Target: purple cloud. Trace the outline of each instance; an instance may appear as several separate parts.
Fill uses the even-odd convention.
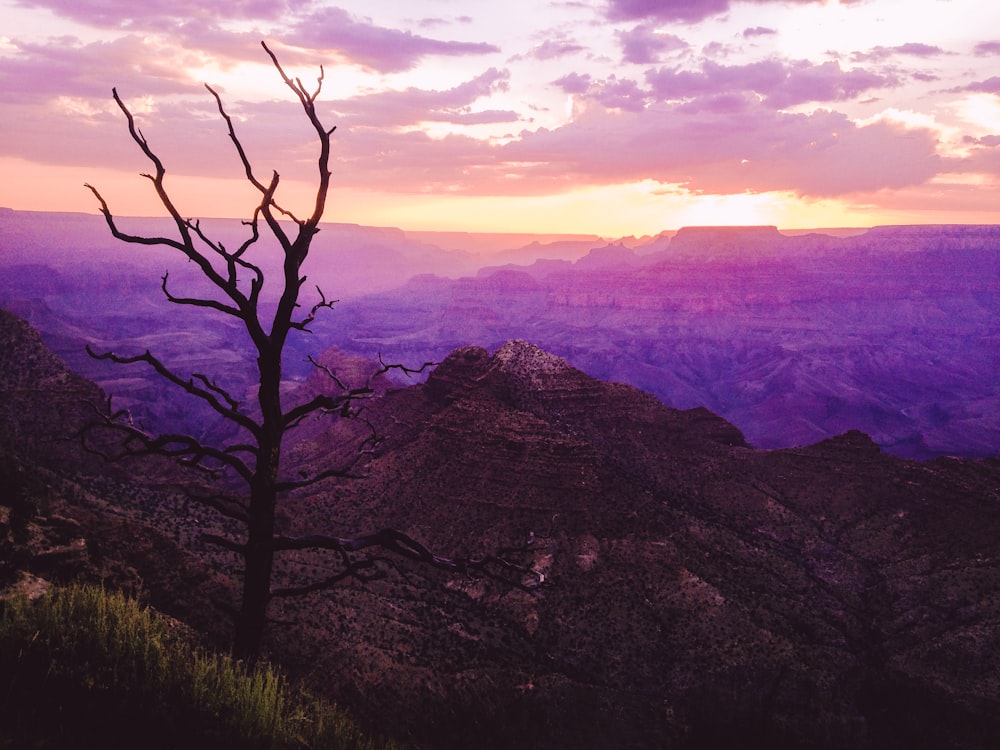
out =
[[[1000,41],[994,40],[979,43],[975,45],[974,52],[977,56],[1000,55]]]
[[[685,106],[650,109],[626,115],[609,115],[597,110],[562,128],[522,134],[522,138],[502,148],[507,160],[529,165],[525,179],[582,184],[625,182],[647,179],[682,184],[694,191],[713,193],[783,190],[811,196],[829,196],[921,184],[937,172],[936,136],[927,130],[907,130],[898,125],[881,122],[859,127],[843,114],[821,110],[809,115],[776,112],[745,98],[740,103],[730,99],[725,111],[713,112]]]
[[[135,35],[128,35],[111,41],[85,44],[72,37],[50,40],[46,45],[14,43],[18,49],[18,56],[0,58],[0,98],[7,103],[32,101],[43,102],[59,97],[107,98],[113,85],[137,95],[156,95],[190,93],[196,83],[185,72],[185,65],[178,59],[176,50],[167,50],[154,42]]]
[[[1000,95],[1000,76],[994,76],[984,80],[972,83],[967,86],[961,88],[960,90],[980,93],[988,93]]]
[[[332,102],[331,106],[340,114],[343,124],[357,124],[369,127],[388,128],[410,125],[423,121],[449,122],[467,124],[514,122],[519,120],[517,113],[507,110],[472,111],[471,107],[478,100],[509,89],[510,71],[491,68],[482,74],[451,89],[439,91],[410,88],[399,91],[389,90]]]
[[[433,17],[423,18],[417,21],[417,25],[421,28],[433,28],[443,26],[451,25],[455,23],[470,24],[474,19],[470,16],[464,15],[451,19]]]
[[[754,37],[775,35],[778,33],[775,29],[764,27],[759,27],[747,28],[742,33],[743,38],[750,38]]]
[[[966,137],[965,141],[974,143],[976,147],[968,156],[962,160],[959,168],[953,171],[965,171],[973,173],[985,173],[1000,176],[1000,135],[992,135],[973,139]]]
[[[594,80],[588,75],[572,73],[553,82],[557,86],[567,93],[579,96],[598,103],[605,108],[629,111],[640,111],[651,99],[650,92],[641,89],[636,81],[611,75],[606,80]]]
[[[610,21],[630,21],[652,19],[669,22],[675,21],[693,23],[729,10],[730,0],[655,0],[608,0],[606,14]]]
[[[925,58],[947,54],[943,49],[937,46],[920,43],[906,43],[898,46],[888,47],[878,46],[866,52],[857,52],[852,55],[852,60],[859,62],[879,61],[898,55],[912,56]]]
[[[357,20],[345,10],[335,7],[324,7],[299,20],[285,38],[286,43],[322,50],[335,50],[357,64],[379,72],[397,72],[413,69],[423,57],[434,55],[456,56],[475,55],[499,52],[499,48],[492,44],[437,40],[413,34],[412,32],[378,26],[366,21]]]
[[[991,135],[982,137],[964,136],[962,142],[972,145],[984,146],[990,148],[994,148],[1000,145],[1000,135]]]
[[[661,100],[684,99],[730,92],[754,92],[764,97],[766,104],[776,108],[783,108],[811,101],[823,102],[840,101],[851,99],[868,90],[899,85],[899,80],[891,76],[882,76],[859,68],[844,71],[836,61],[817,64],[806,61],[787,63],[772,59],[738,66],[726,66],[708,61],[697,71],[666,68],[646,72],[646,79],[654,94]]]
[[[220,3],[214,3],[209,11],[201,0],[144,0],[140,3],[133,0],[17,0],[21,7],[50,10],[57,15],[69,18],[91,26],[126,29],[146,29],[161,25],[164,20],[191,19],[206,19],[207,12],[213,20],[226,19],[246,19],[277,20],[286,16],[291,9],[289,0],[230,0]]]
[[[586,50],[584,46],[571,42],[563,40],[554,40],[550,39],[531,49],[530,56],[540,60],[547,60],[577,53]]]
[[[630,21],[653,20],[664,22],[672,22],[695,23],[730,10],[732,0],[607,0],[605,12],[607,18],[612,21]],[[798,4],[814,4],[825,0],[783,0],[787,3]],[[758,4],[772,3],[777,0],[748,0]],[[846,5],[865,0],[840,0]]]
[[[606,108],[630,111],[638,111],[644,108],[649,98],[648,92],[643,91],[633,79],[618,79],[613,75],[607,80],[602,82],[592,94],[590,98],[598,102]]]
[[[590,89],[592,80],[590,74],[581,74],[573,72],[554,81],[553,84],[561,89],[566,93],[573,94],[584,94]]]
[[[639,24],[631,30],[618,32],[618,37],[622,48],[623,58],[625,62],[637,64],[652,64],[660,61],[661,54],[688,48],[688,44],[682,39],[674,35],[658,32],[654,25],[644,24]]]

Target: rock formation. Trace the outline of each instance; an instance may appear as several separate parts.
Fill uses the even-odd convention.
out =
[[[366,416],[385,438],[358,481],[333,480],[284,500],[281,522],[287,532],[355,533],[393,525],[444,555],[496,552],[541,574],[542,585],[524,589],[456,576],[387,557],[383,579],[274,603],[269,651],[288,671],[352,708],[378,730],[433,748],[713,748],[992,749],[1000,725],[1000,461],[946,459],[920,463],[886,455],[866,434],[853,430],[807,447],[763,452],[748,446],[739,430],[702,407],[679,412],[631,386],[597,381],[530,343],[513,340],[494,351],[464,346],[448,356],[423,384],[384,392],[366,407]],[[72,462],[48,469],[14,452],[7,440],[0,463],[5,485],[16,493],[0,504],[0,545],[7,578],[24,569],[39,579],[91,574],[124,584],[141,579],[153,603],[203,629],[224,623],[226,560],[198,545],[199,532],[215,522],[174,491],[188,480],[178,473],[167,488],[159,471],[103,479],[82,475]],[[348,436],[315,423],[289,451],[289,472],[330,459]],[[39,344],[16,323],[24,368],[21,381],[61,384]],[[290,559],[278,572],[286,578],[332,569],[337,560],[318,554]],[[47,408],[42,391],[39,402],[8,400],[6,422],[27,442],[32,420],[18,408]],[[332,352],[322,362],[364,373],[363,364]]]
[[[806,448],[772,451],[751,450],[735,428],[701,408],[679,412],[628,386],[598,382],[528,343],[510,342],[491,355],[477,346],[456,350],[423,385],[388,395],[368,413],[390,437],[361,482],[344,483],[293,501],[285,512],[292,528],[396,525],[445,554],[502,548],[545,574],[545,585],[530,595],[478,581],[442,581],[410,568],[390,582],[313,598],[304,607],[286,606],[307,622],[338,622],[329,661],[351,667],[369,710],[392,710],[401,724],[434,746],[459,746],[469,738],[449,733],[447,711],[430,696],[491,707],[495,748],[533,741],[529,746],[921,748],[988,748],[1000,727],[1000,596],[1000,462],[944,459],[922,464],[885,455],[869,437],[855,430]]]

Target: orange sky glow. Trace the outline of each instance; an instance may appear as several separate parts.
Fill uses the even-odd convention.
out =
[[[291,208],[310,204],[314,148],[305,120],[259,46],[265,38],[291,73],[311,84],[323,64],[326,72],[320,110],[324,122],[335,125],[334,185],[325,220],[419,230],[647,235],[688,225],[772,224],[788,229],[909,223],[998,223],[1000,201],[1000,32],[1000,5],[964,0],[718,0],[465,3],[438,0],[418,6],[384,0],[302,3],[260,0],[134,3],[115,0],[0,0],[5,26],[0,37],[0,172],[0,205],[20,210],[95,212],[95,202],[82,183],[96,184],[119,215],[162,214],[142,172],[148,170],[109,94],[115,85],[168,170],[168,186],[186,215],[245,218],[256,202],[202,82],[219,89],[251,157],[264,173],[281,172],[280,200]]]

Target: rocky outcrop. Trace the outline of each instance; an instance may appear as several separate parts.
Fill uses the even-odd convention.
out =
[[[992,649],[1000,637],[1000,461],[909,462],[884,454],[868,436],[855,430],[805,448],[766,452],[748,448],[737,430],[703,409],[677,411],[630,387],[596,381],[529,343],[514,340],[493,352],[467,346],[446,358],[424,385],[389,395],[368,413],[390,437],[363,479],[294,500],[287,508],[287,523],[300,530],[393,526],[407,530],[444,555],[500,549],[544,574],[544,586],[529,595],[484,582],[441,579],[411,566],[392,582],[285,605],[284,614],[315,636],[321,621],[338,623],[329,663],[352,663],[363,710],[393,711],[402,726],[435,747],[456,747],[467,741],[448,712],[458,705],[472,717],[490,705],[492,746],[648,747],[987,748],[1000,727],[1000,664]],[[294,645],[278,643],[294,663]]]
[[[738,426],[752,445],[768,448],[804,445],[859,428],[894,455],[917,458],[953,455],[984,457],[1000,452],[1000,382],[994,376],[1000,317],[1000,257],[996,227],[884,227],[850,237],[781,235],[772,227],[682,228],[666,248],[637,256],[643,261],[562,267],[524,266],[537,279],[537,288],[501,283],[502,278],[443,279],[350,303],[351,338],[332,332],[332,342],[357,353],[380,351],[392,360],[440,360],[454,348],[473,342],[494,350],[512,338],[530,340],[600,380],[627,382],[678,408],[704,406]]]
[[[111,464],[84,449],[76,433],[105,405],[99,387],[68,370],[42,343],[38,333],[20,319],[0,310],[0,598],[14,594],[41,595],[52,585],[81,580],[122,588],[189,622],[222,644],[228,636],[226,611],[234,597],[225,576],[180,544],[180,527],[200,527],[202,519],[192,518],[176,491],[155,486],[192,486],[193,477],[162,461],[146,460]]]
[[[82,457],[77,447],[66,445],[72,440],[71,435],[95,415],[94,409],[103,407],[104,396],[94,384],[73,373],[43,345],[38,332],[21,319],[0,309],[0,448],[6,448],[48,463],[71,462]]]
[[[357,481],[332,480],[282,500],[282,530],[343,535],[386,527],[401,528],[443,555],[495,553],[535,571],[543,584],[527,591],[481,579],[450,575],[391,558],[379,562],[384,578],[273,604],[270,652],[287,669],[358,712],[376,728],[434,748],[769,748],[780,747],[871,750],[992,750],[1000,724],[1000,459],[917,462],[887,456],[867,434],[852,430],[806,447],[769,451],[751,449],[735,427],[703,408],[679,411],[630,386],[597,381],[533,344],[516,340],[496,348],[463,347],[446,357],[424,384],[385,392],[366,406],[365,417],[385,438]],[[200,532],[218,521],[171,492],[117,479],[83,481],[6,453],[0,455],[0,486],[14,490],[0,502],[0,574],[25,586],[79,574],[144,588],[155,605],[211,632],[225,629],[224,605],[233,599],[223,575],[233,561],[198,545]],[[289,472],[322,469],[345,448],[352,422],[315,422],[289,450]],[[277,576],[328,575],[339,561],[319,554],[281,562]],[[340,372],[366,373],[363,363],[332,353],[320,361]],[[27,360],[46,364],[18,378],[43,383],[53,363],[29,347]],[[23,437],[32,420],[10,406]]]

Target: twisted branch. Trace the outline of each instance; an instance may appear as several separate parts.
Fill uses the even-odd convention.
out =
[[[449,558],[434,554],[428,548],[405,533],[394,529],[384,529],[374,533],[357,537],[341,538],[324,535],[312,535],[300,537],[275,536],[274,541],[274,551],[320,549],[349,553],[374,548],[378,548],[441,570],[494,580],[528,591],[536,589],[545,581],[544,575],[539,571],[519,565],[499,556],[463,557]]]
[[[77,435],[85,450],[101,457],[109,463],[125,457],[158,456],[173,458],[183,465],[198,469],[214,476],[218,475],[221,467],[231,468],[248,482],[253,473],[246,463],[228,451],[205,445],[193,436],[179,433],[168,433],[152,436],[134,423],[128,410],[110,411],[110,397],[107,411],[101,410],[91,403],[98,419],[83,426]],[[107,430],[118,434],[124,438],[113,453],[106,449],[93,447],[87,438],[99,430]],[[209,466],[206,461],[215,461],[220,466]]]
[[[86,351],[93,359],[110,361],[119,364],[131,364],[143,362],[150,365],[162,377],[188,393],[203,400],[223,417],[248,430],[255,438],[259,438],[261,429],[257,422],[238,411],[239,403],[221,387],[209,382],[204,375],[195,375],[187,379],[183,378],[172,371],[147,349],[143,354],[131,356],[120,356],[112,352],[97,353],[87,344]],[[194,383],[195,377],[205,383],[204,389]],[[223,397],[228,404],[224,405],[217,396]]]

